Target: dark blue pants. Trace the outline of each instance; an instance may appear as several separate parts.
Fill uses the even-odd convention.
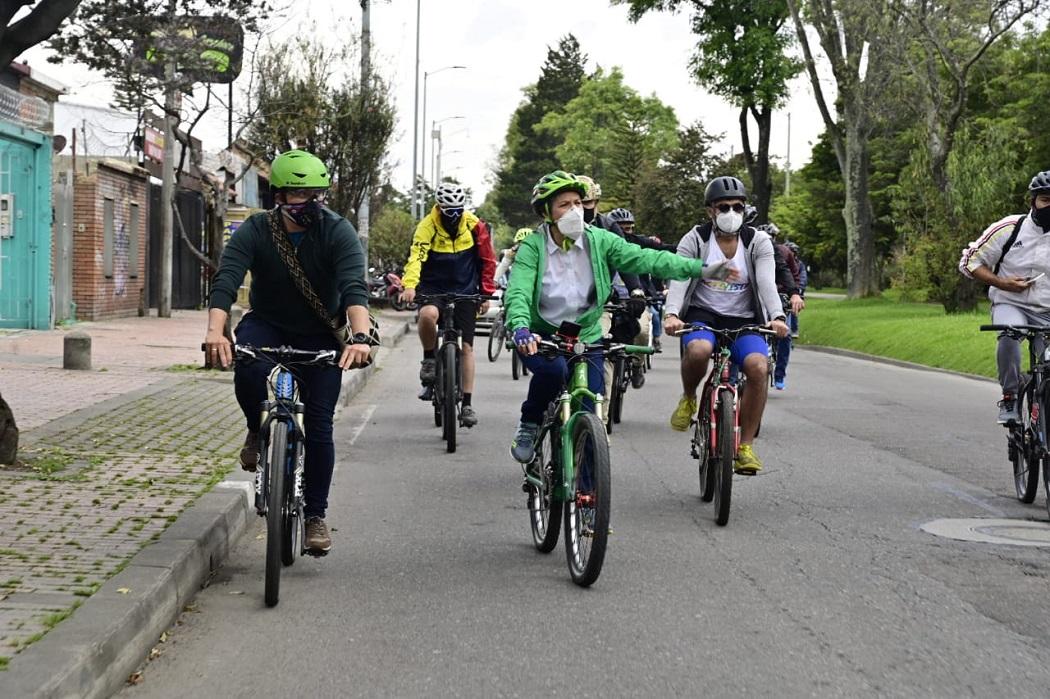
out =
[[[542,422],[543,415],[547,407],[560,393],[570,377],[568,362],[562,357],[550,359],[537,355],[528,356],[519,353],[523,363],[531,373],[528,395],[521,407],[521,421],[538,424]],[[588,374],[588,382],[590,390],[598,395],[604,392],[603,354],[599,352],[587,354]]]
[[[337,367],[310,366],[306,367],[293,367],[299,387],[300,397],[305,406],[304,420],[306,432],[304,482],[305,515],[324,517],[334,468],[333,416],[341,387],[341,370]],[[285,345],[305,350],[340,349],[332,334],[314,335],[298,335],[278,329],[251,313],[247,313],[235,329],[236,341],[243,344],[274,347]],[[235,391],[249,431],[256,432],[260,429],[261,403],[267,399],[266,380],[273,367],[272,363],[263,360],[245,364],[237,364],[235,368]]]
[[[793,343],[790,332],[786,337],[776,339],[777,344],[776,348],[777,358],[774,373],[774,381],[783,381],[786,377],[786,371]],[[789,312],[787,319],[789,329],[793,332],[797,331],[798,324],[797,315]]]

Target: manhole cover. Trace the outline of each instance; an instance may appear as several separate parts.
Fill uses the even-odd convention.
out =
[[[1005,519],[968,518],[970,519],[938,519],[922,525],[921,530],[934,535],[957,540],[1007,545],[1023,546],[1050,547],[1050,523],[1038,521]]]

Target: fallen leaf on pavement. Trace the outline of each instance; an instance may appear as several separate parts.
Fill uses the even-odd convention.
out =
[[[127,684],[131,685],[135,685],[140,684],[143,680],[143,676],[141,671],[138,671],[129,676],[127,680]]]
[[[121,594],[127,594],[131,591],[130,588],[124,587],[120,588],[119,587],[116,591]]]

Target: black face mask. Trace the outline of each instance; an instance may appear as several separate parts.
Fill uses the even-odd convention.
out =
[[[1032,214],[1033,221],[1045,232],[1050,231],[1050,206],[1038,209],[1033,206]]]
[[[454,238],[458,236],[459,232],[459,224],[462,214],[454,216],[448,216],[443,212],[439,212],[441,224],[445,231],[449,233]]]
[[[282,210],[285,215],[296,224],[305,228],[309,228],[320,218],[321,206],[318,200],[314,199],[307,202],[296,204],[285,204],[281,205]]]
[[[584,207],[583,210],[584,222],[590,224],[594,219],[597,211],[596,206],[593,208],[588,208]]]

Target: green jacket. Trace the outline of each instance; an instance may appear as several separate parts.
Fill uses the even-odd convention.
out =
[[[684,280],[701,276],[703,260],[685,258],[670,252],[643,248],[627,241],[604,229],[588,226],[585,232],[594,277],[596,296],[593,306],[582,314],[576,321],[582,327],[580,339],[585,342],[595,342],[602,336],[601,319],[604,303],[611,291],[611,269],[637,274],[650,274],[656,278]],[[534,233],[522,240],[516,255],[508,288],[503,297],[509,331],[525,327],[539,333],[550,334],[558,329],[541,318],[539,313],[543,277],[546,269],[548,224],[544,224]]]

